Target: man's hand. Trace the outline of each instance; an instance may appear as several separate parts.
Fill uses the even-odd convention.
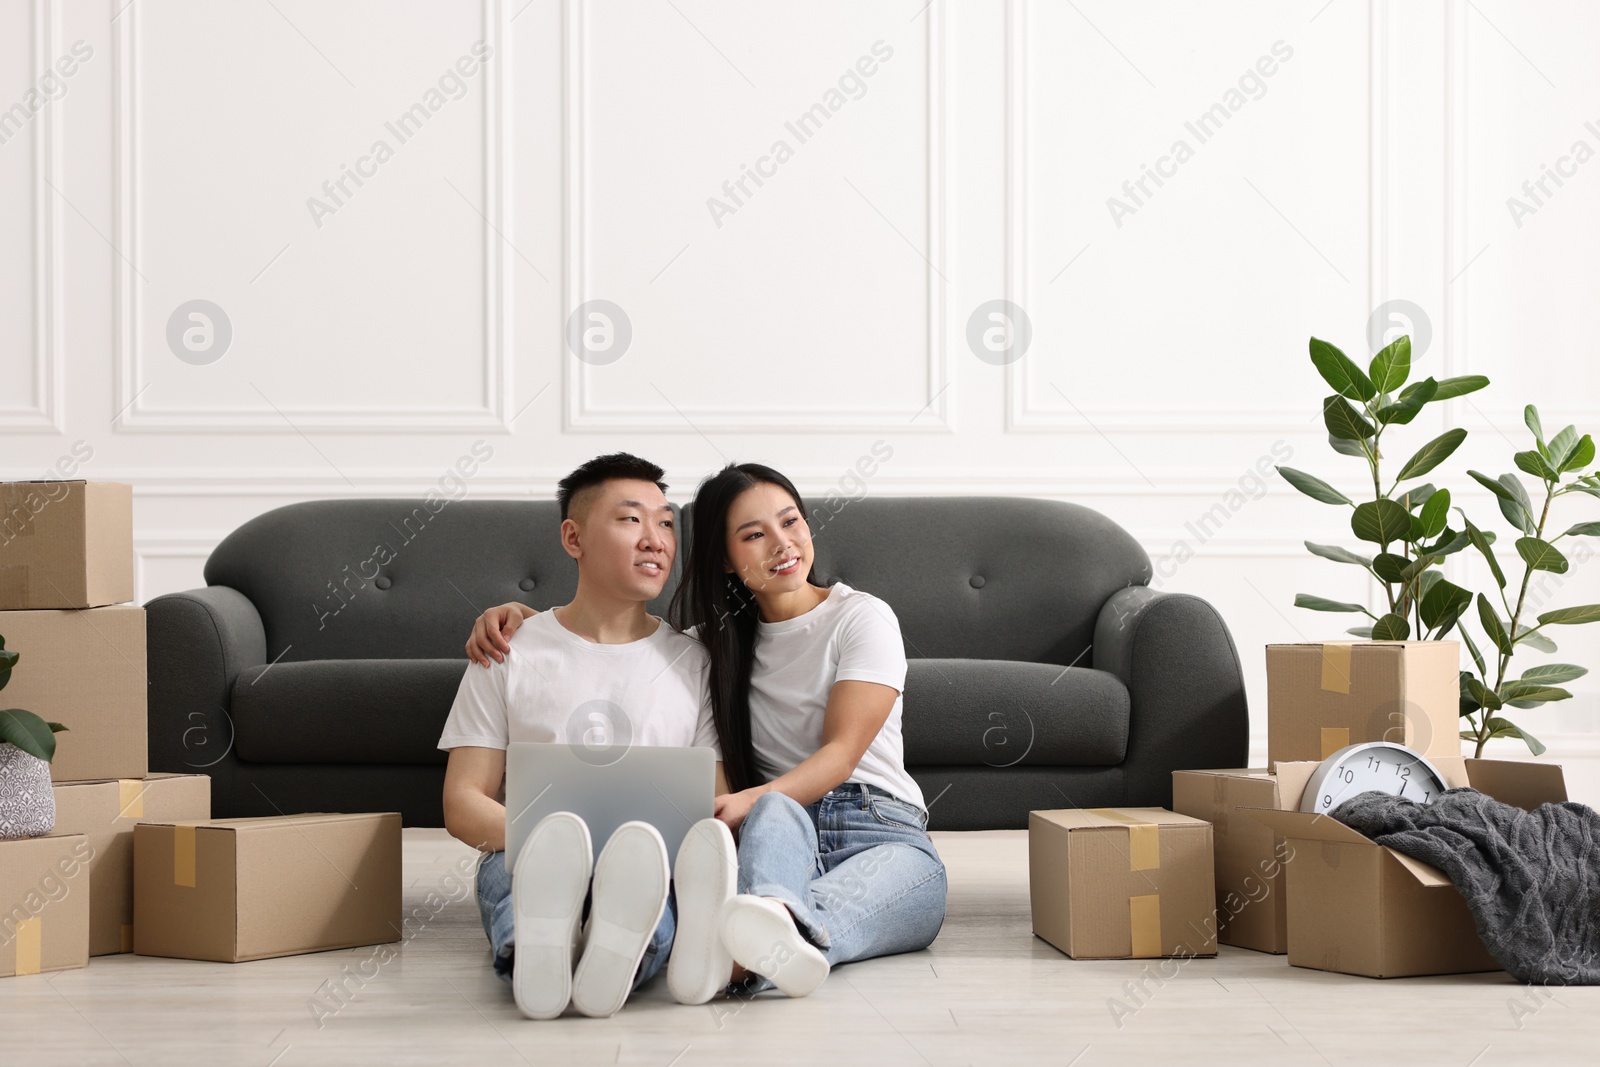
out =
[[[766,790],[761,788],[753,788],[734,793],[726,793],[715,797],[714,816],[725,823],[731,831],[737,833],[742,823],[749,813],[754,804]]]
[[[471,636],[465,647],[468,658],[486,668],[490,666],[491,656],[494,662],[501,662],[510,650],[509,639],[527,617],[537,613],[536,609],[516,602],[512,602],[487,609],[475,622]]]

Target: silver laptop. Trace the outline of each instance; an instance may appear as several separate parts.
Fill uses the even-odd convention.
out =
[[[578,745],[515,742],[507,748],[505,862],[509,872],[530,832],[545,816],[558,811],[571,811],[586,822],[596,857],[614,831],[625,822],[637,820],[652,824],[664,839],[670,864],[692,824],[714,814],[715,753],[707,747],[628,746],[618,755],[596,760],[593,749]]]

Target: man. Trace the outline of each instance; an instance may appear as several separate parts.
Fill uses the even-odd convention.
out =
[[[497,975],[511,983],[518,1007],[531,1018],[554,1018],[571,1003],[581,1014],[606,1017],[619,1010],[630,992],[667,966],[669,990],[682,1003],[704,1003],[726,984],[732,963],[717,934],[721,906],[734,892],[737,869],[731,833],[714,818],[695,824],[679,849],[671,891],[665,846],[653,826],[635,821],[618,828],[593,862],[588,829],[575,814],[559,811],[542,820],[528,837],[508,877],[504,861],[506,810],[500,799],[509,742],[605,743],[624,730],[630,744],[718,748],[711,716],[705,653],[698,643],[647,612],[646,604],[662,593],[678,546],[660,467],[625,452],[589,460],[559,483],[562,546],[578,565],[579,583],[572,602],[536,615],[511,638],[509,655],[484,669],[467,668],[437,747],[450,752],[443,795],[446,826],[453,837],[489,853],[478,868],[477,896]],[[726,792],[719,751],[717,791]]]

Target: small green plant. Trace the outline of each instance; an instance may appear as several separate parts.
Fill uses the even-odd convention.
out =
[[[20,750],[46,762],[52,761],[56,747],[55,733],[67,730],[61,723],[47,722],[34,713],[20,709],[0,709],[0,743],[10,743]],[[20,657],[19,653],[5,650],[4,636],[0,634],[0,691],[9,683],[12,671]]]
[[[1290,467],[1276,468],[1296,489],[1320,502],[1352,508],[1350,527],[1357,538],[1379,549],[1371,556],[1337,546],[1305,542],[1308,551],[1330,561],[1360,566],[1382,584],[1388,609],[1380,616],[1360,604],[1297,593],[1295,606],[1322,611],[1363,613],[1373,622],[1347,632],[1376,640],[1443,639],[1458,633],[1477,671],[1460,671],[1462,739],[1474,741],[1479,757],[1489,739],[1520,737],[1536,755],[1545,749],[1535,737],[1498,713],[1509,707],[1525,709],[1572,696],[1560,684],[1585,675],[1587,669],[1569,664],[1540,664],[1508,680],[1510,660],[1520,644],[1545,652],[1557,651],[1543,627],[1600,621],[1600,604],[1572,607],[1539,613],[1536,626],[1526,623],[1528,585],[1535,569],[1564,574],[1570,565],[1555,543],[1569,536],[1600,535],[1600,522],[1580,523],[1553,537],[1545,534],[1553,499],[1574,492],[1600,497],[1600,477],[1579,472],[1596,458],[1594,441],[1569,425],[1547,442],[1536,409],[1530,404],[1524,414],[1536,447],[1513,456],[1518,469],[1540,479],[1546,493],[1538,509],[1516,473],[1493,478],[1470,469],[1467,474],[1495,496],[1505,519],[1521,534],[1515,546],[1524,566],[1514,606],[1507,596],[1508,580],[1494,552],[1495,532],[1477,527],[1460,507],[1452,507],[1450,491],[1427,482],[1400,487],[1431,472],[1452,455],[1468,435],[1464,428],[1451,429],[1422,445],[1384,488],[1381,440],[1388,427],[1409,424],[1427,404],[1479,391],[1490,383],[1481,374],[1405,384],[1410,376],[1410,338],[1402,337],[1375,354],[1365,372],[1331,343],[1310,339],[1311,362],[1335,392],[1322,403],[1330,445],[1337,453],[1365,460],[1372,485],[1372,499],[1357,503],[1322,479]],[[1490,599],[1446,580],[1438,567],[1449,555],[1471,547],[1483,555],[1498,587],[1499,610]],[[1465,625],[1473,606],[1494,660],[1487,660]],[[1459,531],[1451,525],[1451,511],[1461,519]]]

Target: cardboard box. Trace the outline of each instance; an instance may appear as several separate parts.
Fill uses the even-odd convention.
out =
[[[399,813],[318,814],[139,824],[134,829],[134,950],[137,954],[232,962],[392,942],[401,938],[401,817]]]
[[[123,483],[49,480],[0,483],[0,610],[88,608],[134,600],[131,486]]]
[[[131,604],[80,610],[11,611],[0,614],[0,634],[4,634],[7,650],[22,654],[4,694],[5,706],[28,709],[48,721],[61,722],[69,731],[56,734],[57,748],[50,772],[54,782],[144,777],[147,771],[148,745],[145,611]]]
[[[1267,769],[1221,769],[1213,770],[1182,770],[1173,772],[1173,811],[1212,823],[1218,941],[1223,944],[1280,954],[1288,951],[1285,864],[1292,853],[1284,838],[1254,818],[1245,808],[1297,809],[1302,789],[1283,795],[1277,776]]]
[[[1269,763],[1320,760],[1348,745],[1368,741],[1391,741],[1429,756],[1460,756],[1459,697],[1460,645],[1455,641],[1339,642],[1267,645]]]
[[[37,974],[88,965],[90,897],[89,843],[82,835],[57,835],[0,841],[0,949],[0,976]]]
[[[204,775],[157,774],[144,778],[55,784],[56,833],[82,834],[92,847],[89,931],[89,954],[94,956],[133,951],[133,833],[136,822],[147,820],[208,820],[211,814],[210,778]]]
[[[1030,897],[1034,932],[1074,959],[1110,959],[1216,955],[1212,826],[1200,820],[1158,808],[1102,808],[1031,811],[1029,821]]]
[[[1373,841],[1329,816],[1296,811],[1257,809],[1249,813],[1288,839],[1293,855],[1287,866],[1288,960],[1291,965],[1378,978],[1500,970],[1479,939],[1468,906],[1442,871]],[[1431,761],[1452,787],[1469,785],[1503,801],[1528,809],[1567,798],[1559,765],[1461,758],[1431,757]],[[1303,784],[1317,764],[1277,765],[1280,778],[1294,777]]]

